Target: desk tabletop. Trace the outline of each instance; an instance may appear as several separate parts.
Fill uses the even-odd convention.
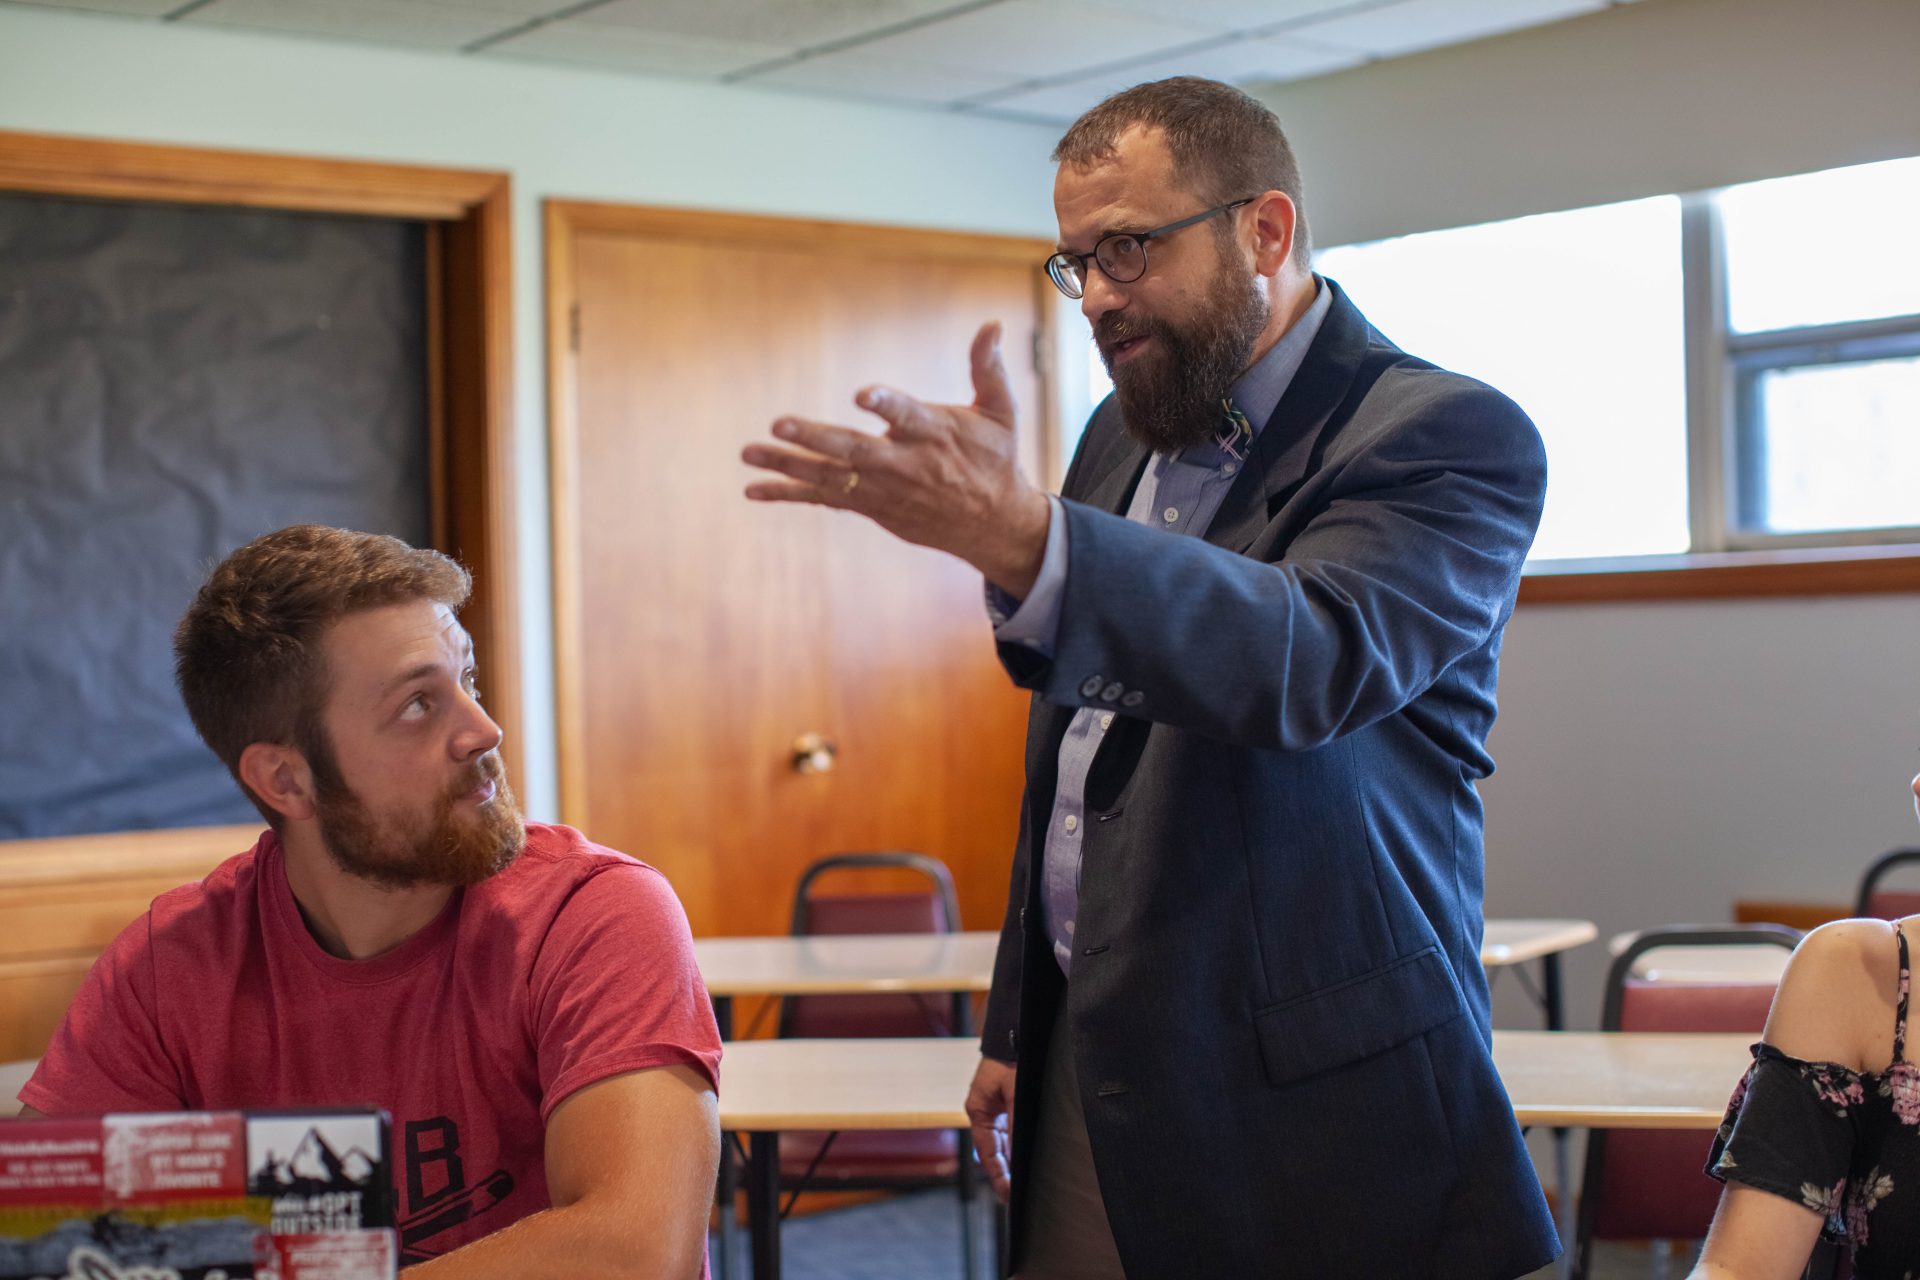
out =
[[[725,1049],[719,1107],[722,1127],[731,1130],[962,1128],[968,1123],[961,1104],[979,1058],[975,1040],[953,1039],[769,1040],[733,1042]],[[1493,1055],[1522,1125],[1711,1130],[1719,1124],[1732,1091],[1748,1061],[1748,1035],[1496,1031]]]
[[[715,996],[830,994],[897,992],[981,992],[990,988],[998,934],[980,931],[948,934],[913,934],[714,937],[695,939],[696,959],[710,993]],[[1480,960],[1489,967],[1518,964],[1584,944],[1598,935],[1593,923],[1581,920],[1489,919],[1486,925]]]
[[[1509,919],[1491,918],[1486,920],[1480,954],[1482,965],[1489,968],[1520,964],[1582,945],[1598,937],[1597,926],[1591,921],[1572,919]]]
[[[999,934],[984,932],[696,938],[695,957],[709,992],[715,996],[831,994],[887,992],[968,992],[989,990]]]

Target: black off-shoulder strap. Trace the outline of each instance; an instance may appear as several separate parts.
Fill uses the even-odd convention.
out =
[[[1895,928],[1898,947],[1898,996],[1896,1025],[1892,1059],[1898,1063],[1905,1060],[1904,1050],[1908,1016],[1910,973],[1908,944],[1903,930],[1897,924]]]

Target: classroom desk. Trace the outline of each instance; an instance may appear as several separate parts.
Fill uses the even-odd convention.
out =
[[[723,1129],[745,1135],[749,1145],[748,1197],[754,1280],[771,1280],[779,1275],[778,1136],[784,1130],[962,1128],[968,1123],[961,1103],[978,1060],[977,1048],[965,1039],[783,1040],[735,1042],[728,1049],[719,1115]],[[1734,1086],[1747,1066],[1751,1036],[1495,1031],[1493,1055],[1521,1125],[1710,1130],[1717,1127]]]
[[[944,934],[828,935],[696,938],[696,961],[715,1004],[723,1038],[731,1039],[732,999],[738,996],[762,996],[895,993],[971,993],[989,990],[999,934],[981,931]],[[1591,921],[1565,919],[1489,919],[1486,926],[1479,959],[1489,970],[1542,961],[1544,1001],[1549,1030],[1562,1026],[1558,960],[1560,953],[1595,939],[1598,932]]]

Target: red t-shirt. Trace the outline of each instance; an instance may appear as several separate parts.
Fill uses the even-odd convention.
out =
[[[526,850],[507,870],[456,894],[437,920],[387,953],[365,961],[346,961],[322,951],[304,924],[286,878],[281,847],[272,832],[198,882],[163,894],[96,961],[20,1099],[51,1116],[121,1111],[376,1104],[392,1113],[396,1197],[404,1264],[435,1257],[549,1206],[543,1151],[545,1117],[573,1091],[620,1072],[688,1063],[716,1084],[721,1046],[681,905],[659,872],[563,827],[528,824]]]

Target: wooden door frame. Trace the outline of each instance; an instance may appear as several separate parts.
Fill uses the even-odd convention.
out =
[[[510,186],[506,173],[366,162],[0,131],[0,192],[224,206],[413,219],[427,222],[429,468],[434,542],[472,570],[475,590],[462,616],[482,661],[490,711],[507,732],[501,751],[511,776],[520,774],[523,721],[514,502]],[[258,826],[174,829],[0,842],[0,887],[41,881],[58,865],[74,878],[117,875],[132,866],[176,865],[186,880],[239,848]]]
[[[1031,269],[1036,325],[1035,366],[1043,386],[1053,387],[1056,314],[1053,288],[1040,266],[1056,246],[1034,238],[933,229],[549,198],[544,201],[544,230],[548,425],[554,636],[556,743],[561,821],[590,830],[586,771],[581,540],[578,522],[579,490],[577,365],[577,299],[574,287],[574,237],[584,232],[602,232],[708,244],[770,245],[859,254],[868,258],[940,258]],[[1046,394],[1025,429],[1038,432],[1040,475],[1058,474],[1059,408],[1054,394]]]

